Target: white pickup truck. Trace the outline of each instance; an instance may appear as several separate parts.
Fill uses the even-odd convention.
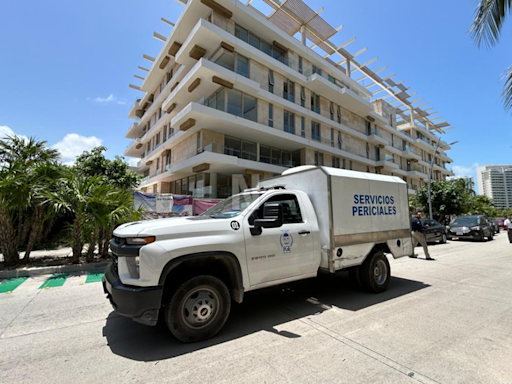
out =
[[[165,219],[124,224],[116,229],[110,244],[113,261],[108,267],[103,280],[104,290],[117,312],[147,325],[155,325],[161,313],[169,329],[176,338],[184,342],[193,342],[210,338],[219,332],[229,316],[232,300],[241,304],[245,292],[292,281],[314,277],[319,271],[334,272],[345,270],[369,292],[383,292],[390,282],[390,267],[386,254],[390,254],[395,258],[413,255],[406,183],[401,178],[322,167],[304,166],[288,170],[281,176],[261,182],[258,187],[226,199],[200,216]]]

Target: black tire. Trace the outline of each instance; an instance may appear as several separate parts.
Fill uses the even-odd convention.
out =
[[[485,242],[485,239],[483,231],[480,233],[480,235],[478,239],[479,242]]]
[[[360,266],[353,266],[355,267],[350,267],[348,270],[350,280],[353,285],[358,287],[362,287],[360,268]]]
[[[491,231],[489,236],[488,237],[488,241],[492,241],[494,237],[494,235],[492,231]]]
[[[229,291],[225,284],[219,279],[213,276],[207,275],[201,275],[192,278],[181,285],[174,293],[168,301],[165,311],[165,321],[168,328],[173,335],[179,340],[186,343],[202,341],[210,338],[214,336],[221,330],[228,318],[231,306],[231,299]]]
[[[389,284],[391,275],[390,265],[387,258],[382,251],[377,251],[367,257],[363,264],[360,267],[360,274],[362,287],[369,292],[378,293],[384,292]],[[380,272],[376,277],[377,269],[378,268]]]
[[[446,234],[443,233],[441,237],[440,243],[442,244],[446,244],[447,240],[447,238]]]

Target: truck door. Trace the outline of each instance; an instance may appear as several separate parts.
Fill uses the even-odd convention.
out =
[[[245,218],[244,231],[248,269],[251,286],[302,275],[308,273],[313,261],[313,237],[311,231],[311,225],[297,195],[289,192],[276,194],[270,197]],[[263,228],[261,234],[252,234],[250,229],[254,227],[254,219],[263,218],[263,212],[265,204],[280,204],[283,208],[283,225],[279,228]]]

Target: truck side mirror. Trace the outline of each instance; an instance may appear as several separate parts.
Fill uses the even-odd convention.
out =
[[[257,231],[261,235],[261,228],[277,228],[283,226],[283,207],[279,204],[269,204],[264,206],[264,210],[263,219],[256,219],[254,222],[254,226]]]

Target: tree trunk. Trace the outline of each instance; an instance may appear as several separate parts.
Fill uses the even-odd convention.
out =
[[[82,240],[82,222],[81,218],[78,214],[74,219],[73,226],[73,239],[72,250],[73,254],[72,261],[73,264],[78,264],[80,260],[83,245]]]
[[[43,220],[42,213],[43,207],[38,206],[34,215],[32,225],[27,244],[24,256],[22,260],[23,263],[29,263],[30,259],[29,260],[30,254],[36,244],[40,238],[40,234],[42,233],[43,225],[44,225]]]
[[[98,241],[98,253],[99,255],[103,255],[104,235],[105,232],[103,228],[100,228],[99,232]]]
[[[96,237],[97,231],[98,230],[94,229],[91,234],[91,241],[90,241],[86,257],[86,261],[89,263],[93,262],[94,258],[94,252],[96,244]]]
[[[102,257],[107,257],[108,259],[109,253],[108,254],[109,247],[109,243],[110,239],[109,238],[105,238],[103,242],[103,247]]]
[[[2,252],[4,259],[4,266],[11,266],[19,264],[19,256],[17,248],[17,241],[14,228],[11,221],[4,212],[0,211],[0,249]]]

